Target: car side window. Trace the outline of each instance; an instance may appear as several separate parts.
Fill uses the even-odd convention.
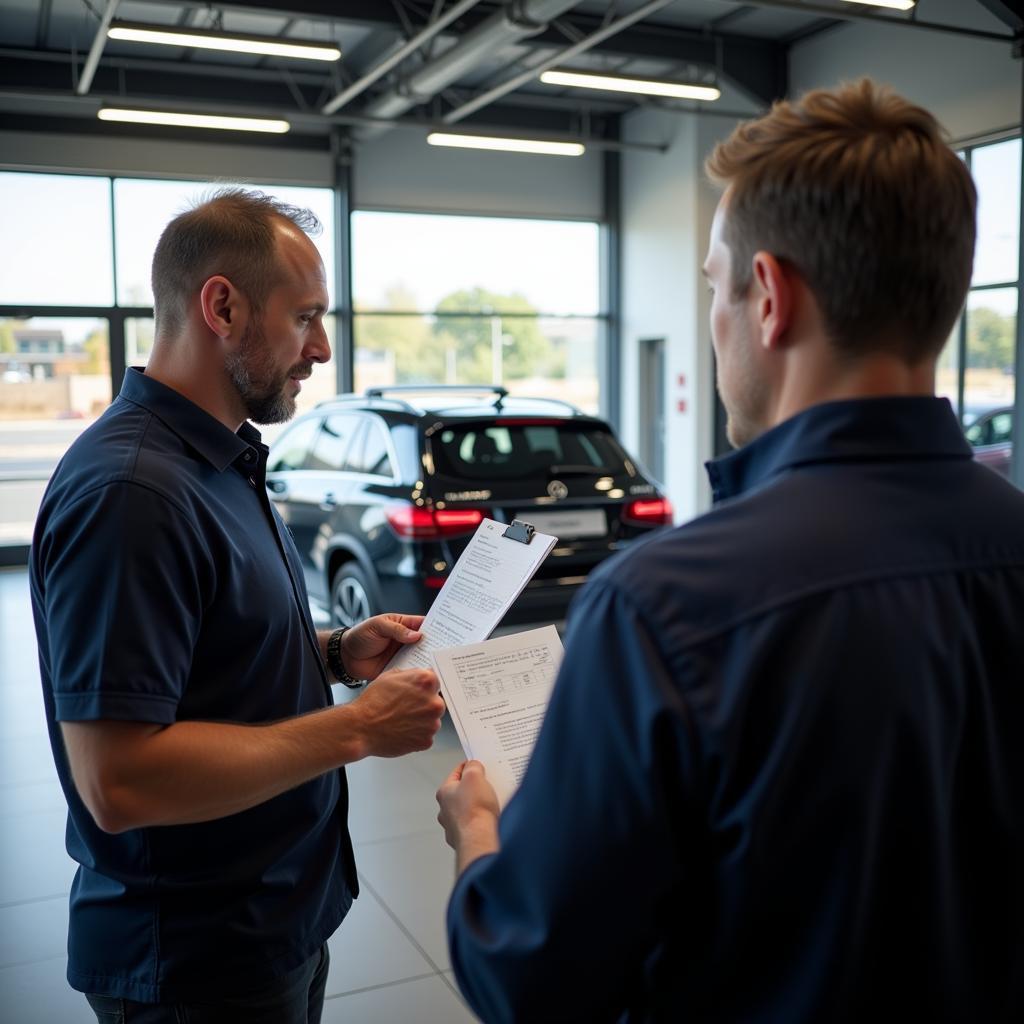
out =
[[[388,449],[387,438],[383,428],[377,422],[370,420],[367,425],[358,454],[349,456],[353,470],[371,475],[381,476],[390,478],[394,476]]]
[[[991,422],[991,439],[990,443],[998,443],[1009,442],[1012,437],[1012,412],[1006,412],[993,415]]]
[[[307,459],[314,439],[318,433],[321,421],[317,416],[298,422],[282,435],[274,445],[268,463],[268,472],[282,472],[298,470],[306,467]]]
[[[316,439],[306,468],[321,471],[339,471],[348,469],[348,453],[361,422],[358,416],[347,414],[335,414],[327,417]]]

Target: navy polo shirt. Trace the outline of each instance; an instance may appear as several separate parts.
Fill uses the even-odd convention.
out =
[[[198,1000],[282,975],[312,955],[338,926],[358,889],[346,823],[347,793],[343,771],[333,771],[242,813],[200,824],[144,828],[110,836],[98,828],[74,788],[59,726],[60,721],[117,720],[158,723],[203,720],[258,725],[324,708],[332,703],[296,550],[265,491],[266,446],[248,423],[236,434],[180,394],[136,370],[128,370],[119,398],[69,449],[53,476],[39,511],[29,571],[45,703],[54,757],[68,804],[67,849],[79,865],[71,890],[68,979],[75,989],[145,1002]]]
[[[972,458],[948,403],[934,398],[881,398],[823,404],[807,410],[710,466],[717,504],[710,513],[631,548],[595,572],[571,609],[562,666],[525,780],[500,820],[501,852],[475,861],[457,882],[447,913],[452,964],[470,1005],[487,1022],[700,1022],[1021,1021],[1024,1012],[1024,495]]]

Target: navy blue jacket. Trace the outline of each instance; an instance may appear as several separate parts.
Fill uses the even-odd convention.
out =
[[[572,609],[560,676],[526,778],[500,820],[501,852],[473,863],[454,888],[447,918],[456,979],[484,1021],[679,1022],[1024,1021],[1024,495],[973,460],[947,402],[926,397],[833,402],[809,409],[709,467],[717,504],[706,516],[655,537],[605,565],[591,578]]]
[[[69,806],[67,851],[79,864],[71,892],[68,979],[74,989],[144,1002],[193,1001],[243,990],[285,973],[312,955],[340,923],[358,889],[346,822],[347,794],[343,772],[331,772],[246,811],[201,824],[145,828],[111,836],[98,828],[74,787],[61,735],[60,721],[119,720],[163,724],[195,719],[261,725],[332,704],[296,549],[264,489],[267,448],[249,424],[235,434],[183,396],[135,370],[128,370],[119,398],[74,444],[56,470],[39,512],[31,557],[30,576],[45,704],[56,766]]]

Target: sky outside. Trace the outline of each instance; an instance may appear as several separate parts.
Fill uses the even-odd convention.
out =
[[[353,218],[354,289],[356,300],[363,308],[378,308],[389,289],[398,283],[414,294],[421,308],[429,310],[453,290],[480,286],[502,294],[523,293],[540,312],[594,315],[598,310],[598,227],[591,223],[359,212]],[[18,243],[0,249],[0,303],[82,305],[113,305],[114,292],[111,272],[110,187],[108,178],[82,176],[0,173],[0,217],[5,237]],[[212,187],[209,183],[115,178],[114,195],[118,296],[120,305],[151,305],[149,273],[155,243],[167,222]],[[265,190],[287,202],[311,208],[325,226],[315,239],[331,285],[335,274],[331,190],[264,185]]]

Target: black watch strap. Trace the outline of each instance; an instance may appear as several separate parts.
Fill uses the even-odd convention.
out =
[[[360,688],[365,684],[365,680],[360,680],[353,677],[346,671],[341,652],[341,642],[349,627],[339,627],[332,632],[328,640],[326,650],[326,658],[328,667],[337,680],[350,688]]]

